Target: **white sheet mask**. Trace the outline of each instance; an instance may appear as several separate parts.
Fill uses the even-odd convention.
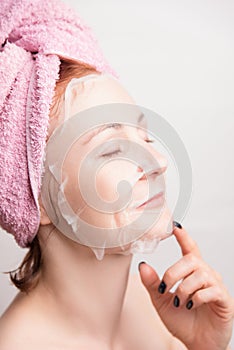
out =
[[[52,134],[47,144],[44,162],[44,172],[41,191],[42,202],[49,218],[59,231],[69,238],[83,245],[90,247],[98,260],[103,259],[104,255],[114,253],[120,254],[153,253],[159,241],[171,235],[173,228],[173,220],[165,200],[165,183],[164,174],[157,151],[148,145],[145,140],[147,136],[145,128],[137,122],[144,120],[143,114],[139,107],[133,103],[117,79],[105,74],[101,75],[93,74],[85,77],[72,79],[68,85],[65,93],[64,114],[60,116],[59,124]],[[148,201],[160,192],[164,194],[161,198]],[[97,133],[98,128],[104,129]],[[145,205],[139,208],[146,201]]]

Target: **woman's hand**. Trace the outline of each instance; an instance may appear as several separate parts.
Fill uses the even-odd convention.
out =
[[[169,331],[186,345],[189,350],[226,350],[228,346],[232,333],[234,310],[234,300],[229,294],[222,282],[221,276],[203,261],[198,248],[196,244],[188,234],[184,228],[175,227],[173,232],[182,250],[183,257],[166,271],[161,281],[153,268],[147,264],[141,264],[139,268],[141,280],[148,291],[152,302],[156,310]],[[181,282],[174,293],[169,291],[180,279]]]

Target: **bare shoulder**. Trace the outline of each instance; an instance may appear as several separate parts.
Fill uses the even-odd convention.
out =
[[[17,348],[17,334],[20,324],[20,322],[18,318],[16,310],[18,308],[16,307],[17,301],[17,295],[15,298],[0,317],[0,350],[4,349],[9,350],[16,348]]]
[[[17,334],[17,323],[16,323],[13,318],[11,323],[9,318],[7,320],[3,317],[1,317],[0,320],[0,350],[12,350],[17,349],[20,344],[19,345],[19,340]],[[16,329],[16,335],[14,331],[14,330]]]
[[[30,336],[31,338],[30,332],[31,330],[30,325],[32,325],[32,321],[30,321],[30,313],[25,306],[21,293],[18,293],[11,303],[5,311],[0,318],[0,350],[9,350],[24,349],[26,350],[30,348]]]
[[[157,348],[159,350],[171,349],[172,350],[186,350],[186,347],[177,338],[173,337],[164,324],[159,316],[152,303],[149,295],[146,289],[142,283],[139,274],[133,274],[129,276],[129,281],[125,300],[126,314],[126,318],[124,321],[124,327],[129,330],[129,324],[132,324],[132,330],[134,333],[134,341],[138,344],[144,344],[144,349],[148,349],[146,342],[150,339],[150,345],[149,349]]]

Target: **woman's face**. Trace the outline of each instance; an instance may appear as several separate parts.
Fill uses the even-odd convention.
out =
[[[165,201],[165,187],[164,177],[167,167],[167,159],[155,149],[151,143],[145,129],[147,127],[145,117],[136,113],[131,115],[133,126],[126,123],[110,123],[94,129],[88,130],[72,144],[63,162],[62,177],[65,184],[64,191],[66,199],[73,210],[81,219],[94,227],[109,229],[120,228],[132,223],[142,216],[143,220],[155,217],[154,224],[145,231],[145,236],[165,238],[171,218],[171,214]],[[69,118],[91,107],[100,106],[106,107],[113,103],[136,105],[134,101],[118,81],[107,76],[103,79],[91,79],[71,88],[71,99],[69,105]],[[138,151],[139,157],[154,158],[156,166],[147,173],[142,164],[132,160],[129,147],[133,153]],[[160,193],[159,198],[154,198],[146,205],[141,205]],[[100,203],[105,204],[105,211]],[[119,250],[116,244],[115,252]],[[149,192],[149,183],[151,187]],[[128,146],[126,151],[126,143]]]

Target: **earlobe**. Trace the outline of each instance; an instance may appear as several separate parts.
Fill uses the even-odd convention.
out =
[[[41,198],[40,196],[39,198],[40,214],[40,224],[42,225],[46,225],[51,224],[51,221],[48,216],[42,203]]]

